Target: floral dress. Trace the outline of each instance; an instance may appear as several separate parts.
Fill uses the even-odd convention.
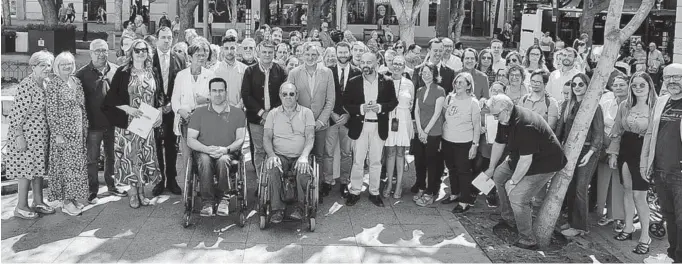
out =
[[[48,128],[50,132],[50,146],[47,178],[49,182],[49,187],[47,191],[47,197],[49,201],[74,199],[86,199],[88,195],[87,152],[86,146],[88,123],[83,89],[79,80],[71,75],[69,82],[52,75],[46,86],[46,104]],[[56,143],[57,136],[62,136],[65,142],[60,145]]]
[[[121,182],[137,187],[143,186],[147,184],[154,184],[159,181],[160,177],[154,133],[152,131],[145,139],[125,129],[116,127],[115,132],[115,144],[114,148],[115,158],[115,177]],[[131,74],[128,87],[128,91],[130,98],[130,107],[137,108],[143,103],[153,105],[155,96],[156,87],[156,83],[151,71],[147,71],[143,75]],[[133,119],[130,115],[128,119],[129,124]]]
[[[9,116],[9,125],[7,139],[6,177],[10,179],[23,178],[31,180],[35,177],[44,177],[46,174],[47,154],[48,136],[48,128],[45,107],[45,91],[42,83],[38,83],[34,80],[33,73],[27,77],[18,85],[16,94],[14,97],[14,103]],[[18,135],[17,130],[22,131],[28,148],[24,152],[17,149],[15,140]]]

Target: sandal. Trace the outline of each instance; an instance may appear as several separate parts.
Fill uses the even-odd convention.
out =
[[[134,209],[136,209],[140,207],[140,201],[138,197],[139,196],[135,196],[131,195],[130,197],[129,195],[129,206]]]
[[[394,193],[393,196],[394,199],[401,199],[402,195],[402,189],[400,188],[396,188]]]
[[[659,222],[655,223],[651,223],[648,230],[651,237],[655,238],[660,240],[664,238],[666,234],[666,229],[663,222]]]
[[[385,198],[389,198],[392,192],[392,188],[389,186],[387,186],[384,191],[383,196]]]
[[[32,207],[33,210],[38,213],[43,214],[53,214],[57,211],[55,209],[45,204],[34,204]]]
[[[624,232],[624,231],[619,233],[613,238],[619,241],[632,240],[632,238],[633,232]]]
[[[142,195],[138,193],[137,197],[138,197],[140,205],[145,206],[149,206],[151,204],[151,200],[150,200]]]
[[[14,212],[14,216],[23,219],[28,220],[32,220],[38,218],[38,214],[36,212],[24,210],[23,209],[15,208]]]
[[[643,255],[648,253],[650,248],[650,245],[652,241],[650,238],[649,241],[646,243],[643,242],[639,242],[632,252],[636,253],[637,254]]]

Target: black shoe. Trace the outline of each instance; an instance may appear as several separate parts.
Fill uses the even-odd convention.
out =
[[[164,186],[164,182],[162,181],[155,185],[155,186],[152,191],[152,195],[154,196],[158,196],[162,194],[163,193],[165,188]]]
[[[172,194],[176,195],[180,195],[182,194],[182,190],[174,179],[169,179],[167,183],[167,185],[166,189],[170,191]]]
[[[412,193],[418,193],[420,189],[416,184],[412,186],[410,190]]]
[[[381,195],[370,195],[369,198],[370,201],[375,205],[379,207],[383,207],[385,206],[380,196]]]
[[[489,194],[486,198],[487,206],[492,208],[500,206],[499,205],[499,201],[497,196],[495,195],[491,195]]]
[[[522,239],[524,238],[521,239],[515,243],[514,242],[514,246],[524,249],[531,250],[537,250],[538,248],[538,246],[534,243],[526,239]]]
[[[456,213],[455,214],[459,213],[463,213],[469,210],[472,206],[473,205],[466,204],[463,206],[462,207],[462,203],[459,203],[452,211],[452,213]]]
[[[332,188],[330,184],[326,183],[322,183],[322,185],[320,191],[320,198],[328,196]]]
[[[353,206],[360,200],[360,196],[358,195],[348,194],[348,198],[346,200],[346,206]]]
[[[458,198],[460,197],[457,197],[453,199],[452,200],[452,196],[447,196],[445,199],[441,200],[441,204],[450,204],[458,201],[459,200]]]
[[[119,197],[125,197],[127,196],[127,192],[114,187],[114,188],[109,190],[108,193],[110,195],[116,196]]]
[[[348,198],[349,195],[348,186],[347,184],[340,184],[340,189],[339,189],[342,198]]]

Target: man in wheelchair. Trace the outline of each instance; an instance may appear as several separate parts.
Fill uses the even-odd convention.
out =
[[[216,215],[225,216],[229,215],[229,198],[223,195],[227,191],[231,165],[232,161],[239,158],[244,139],[246,121],[245,114],[242,109],[229,105],[227,99],[227,82],[221,78],[214,78],[209,81],[210,104],[196,109],[190,120],[187,133],[187,144],[194,152],[193,156],[200,182],[200,192],[203,204],[200,216],[212,216],[215,203],[219,202]]]
[[[295,202],[290,218],[300,220],[302,216],[302,206],[305,195],[304,188],[311,176],[312,170],[309,155],[313,147],[315,135],[315,119],[311,110],[298,104],[298,93],[294,84],[286,82],[280,87],[281,106],[273,109],[269,112],[264,125],[264,148],[268,156],[265,167],[269,179],[268,181],[272,212],[271,223],[280,223],[283,219],[286,202]],[[297,185],[295,191],[291,188],[293,184]],[[291,182],[295,179],[295,183]]]

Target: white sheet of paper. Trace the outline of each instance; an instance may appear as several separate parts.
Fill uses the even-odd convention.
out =
[[[128,128],[129,131],[143,138],[147,138],[153,127],[154,122],[156,121],[161,112],[157,109],[143,102],[138,109],[142,111],[143,115],[138,118],[134,118],[129,125]]]
[[[487,143],[492,145],[495,141],[496,133],[497,135],[498,122],[494,117],[493,115],[486,115],[485,117],[486,131],[486,135]]]
[[[472,185],[473,185],[479,190],[486,195],[490,192],[495,185],[494,181],[487,176],[484,172],[482,172],[472,181]]]

